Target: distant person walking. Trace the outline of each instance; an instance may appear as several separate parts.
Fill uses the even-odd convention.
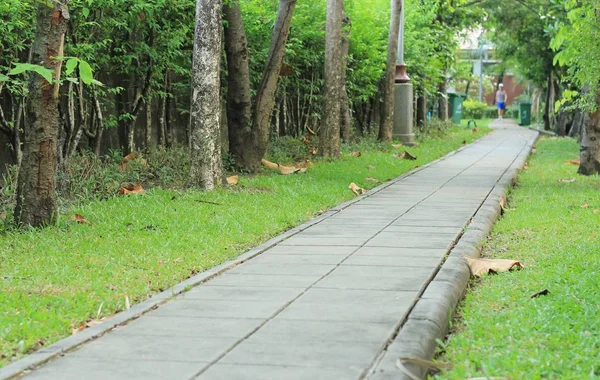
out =
[[[506,104],[507,100],[506,93],[504,90],[504,86],[500,82],[498,91],[496,93],[496,99],[498,111],[498,119],[503,119],[504,114],[506,109]]]

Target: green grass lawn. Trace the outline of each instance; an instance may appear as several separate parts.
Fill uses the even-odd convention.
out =
[[[428,139],[408,150],[419,158],[414,162],[393,157],[393,153],[404,151],[373,143],[346,147],[342,158],[329,162],[319,162],[306,173],[284,176],[273,173],[251,177],[242,177],[237,186],[212,192],[162,190],[158,188],[150,189],[146,195],[110,198],[102,201],[82,202],[61,216],[57,226],[25,233],[9,231],[0,235],[0,365],[71,334],[71,328],[97,316],[100,307],[100,317],[112,314],[124,309],[126,295],[134,304],[195,274],[231,259],[248,249],[354,196],[347,186],[352,181],[367,189],[377,185],[364,179],[371,176],[383,182],[440,157],[485,134],[487,130],[483,129],[476,133],[453,127],[450,132],[435,139]],[[68,219],[76,213],[83,215],[91,224],[76,224]],[[359,158],[350,156],[349,152],[360,149],[363,154]]]
[[[444,379],[461,379],[486,376],[505,376],[512,379],[585,379],[600,378],[600,214],[600,176],[586,177],[576,174],[577,166],[570,165],[564,161],[578,158],[578,145],[573,141],[566,138],[541,139],[526,169],[520,176],[517,187],[512,191],[506,214],[496,225],[484,250],[485,256],[520,260],[526,266],[523,270],[486,277],[473,286],[460,310],[460,319],[453,328],[456,332],[451,335],[444,354],[439,360],[453,364],[452,370],[439,376]],[[532,294],[548,288],[549,295],[531,298]]]

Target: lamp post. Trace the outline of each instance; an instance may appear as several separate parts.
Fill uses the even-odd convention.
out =
[[[395,71],[395,80],[394,91],[395,95],[394,114],[393,137],[398,139],[405,145],[411,146],[414,145],[413,121],[413,87],[406,72],[406,66],[404,62],[404,15],[405,13],[404,0],[402,0],[399,24],[397,60]]]

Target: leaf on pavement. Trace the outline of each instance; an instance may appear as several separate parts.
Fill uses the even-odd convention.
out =
[[[239,175],[236,175],[228,177],[227,176],[226,180],[229,185],[234,185],[238,184],[239,179]]]
[[[262,159],[261,161],[262,165],[266,166],[269,169],[278,169],[278,164],[271,162],[265,159]]]
[[[514,268],[523,268],[523,265],[519,262],[515,260],[501,259],[476,259],[468,257],[465,257],[468,265],[471,271],[474,276],[480,277],[485,274],[497,273],[511,270]]]
[[[79,214],[75,214],[69,219],[72,221],[82,224],[89,224],[89,221],[83,216]]]
[[[119,194],[124,195],[130,195],[143,194],[146,192],[145,191],[140,184],[132,184],[123,187],[119,190]]]
[[[531,295],[530,298],[536,298],[543,295],[548,295],[550,293],[548,289],[544,289],[544,290],[537,292]]]
[[[367,177],[366,179],[365,177],[365,181],[376,182],[374,183],[379,183],[380,181],[375,178],[371,177]]]
[[[566,163],[571,165],[575,165],[579,166],[580,164],[580,159],[575,159],[571,160],[567,160]]]
[[[367,191],[356,184],[353,182],[351,183],[348,186],[354,194],[359,195],[363,194]]]
[[[362,153],[359,151],[354,151],[356,152],[351,152],[350,155],[354,157],[361,157]]]

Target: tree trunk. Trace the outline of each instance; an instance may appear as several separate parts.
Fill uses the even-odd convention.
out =
[[[146,115],[145,142],[145,146],[146,150],[149,150],[151,145],[152,137],[152,99],[148,99],[146,103]]]
[[[62,61],[53,58],[63,56],[64,38],[69,18],[68,0],[57,1],[52,0],[38,4],[36,34],[32,49],[32,63],[54,70],[55,83],[51,84],[38,75],[31,75],[26,113],[28,122],[25,126],[23,154],[17,185],[17,202],[14,213],[15,223],[24,226],[41,226],[53,222],[57,216],[56,187],[57,153],[57,140],[59,125],[59,87],[58,80],[60,76]]]
[[[445,79],[438,87],[439,98],[438,117],[440,120],[444,121],[448,120],[449,116],[447,93],[447,80]]]
[[[394,94],[394,78],[395,74],[398,45],[399,25],[402,8],[402,0],[392,0],[392,8],[390,28],[388,43],[388,49],[386,71],[383,83],[383,103],[380,112],[380,125],[378,139],[381,141],[391,142],[393,137],[393,128],[394,106],[395,99]]]
[[[222,178],[222,170],[220,136],[221,101],[220,88],[221,44],[221,14],[222,0],[197,0],[196,7],[196,22],[193,54],[192,77],[192,92],[190,108],[190,144],[191,148],[190,177],[190,184],[204,190],[211,190],[220,185]]]
[[[425,93],[423,94],[417,98],[417,103],[416,122],[417,126],[421,128],[425,127],[426,122],[427,118],[427,96]]]
[[[589,114],[589,118],[586,118],[583,125],[583,130],[580,148],[580,165],[578,171],[579,174],[588,175],[600,174],[600,93],[596,95],[596,111]]]
[[[247,41],[242,21],[240,8],[238,3],[230,3],[225,8],[225,16],[227,23],[225,38],[225,44],[228,62],[228,110],[230,145],[230,151],[238,167],[246,168],[253,172],[260,170],[260,163],[267,149],[270,127],[270,122],[275,102],[276,91],[292,17],[295,6],[297,0],[280,0],[278,14],[272,36],[269,53],[261,82],[257,91],[253,109],[251,104]]]
[[[342,64],[342,24],[343,0],[327,0],[326,50],[324,78],[325,82],[324,105],[324,114],[323,123],[320,129],[319,148],[319,155],[327,157],[340,155],[340,133],[342,82],[343,71]]]
[[[350,142],[352,131],[352,115],[348,97],[346,81],[346,74],[348,62],[350,42],[351,22],[343,10],[343,25],[341,49],[343,62],[342,63],[342,80],[341,117],[342,135],[344,142]]]

